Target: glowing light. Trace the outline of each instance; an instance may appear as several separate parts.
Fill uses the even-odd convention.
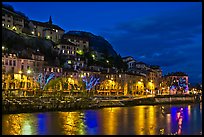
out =
[[[31,70],[27,70],[27,73],[30,74],[31,72]]]
[[[83,53],[83,51],[81,50],[77,50],[79,51],[75,51],[80,55],[84,54]],[[92,57],[93,57],[93,56],[92,55]]]
[[[2,50],[6,49],[4,48],[6,47],[2,46]]]
[[[107,63],[110,63],[108,62],[110,61],[106,60]]]
[[[34,31],[30,32],[34,35]]]
[[[71,60],[68,60],[68,64],[71,64]]]
[[[22,71],[20,69],[19,73],[22,74]]]

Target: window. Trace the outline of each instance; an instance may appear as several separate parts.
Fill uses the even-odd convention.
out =
[[[14,73],[14,67],[11,68],[12,73]]]
[[[9,60],[9,65],[12,66],[12,60]]]
[[[12,22],[9,20],[7,20],[7,22]]]
[[[65,49],[65,46],[62,46],[63,49]]]
[[[25,69],[24,68],[24,65],[21,65],[21,70]]]
[[[10,25],[6,25],[9,27],[10,27]]]
[[[5,21],[5,19],[2,19],[2,21]]]
[[[17,61],[13,60],[13,66],[16,66],[16,62]]]
[[[5,26],[5,24],[2,24],[2,26]]]

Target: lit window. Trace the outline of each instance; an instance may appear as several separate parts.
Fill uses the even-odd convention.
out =
[[[2,26],[5,26],[5,24],[2,24]]]
[[[121,75],[118,76],[121,78]]]
[[[58,30],[55,31],[58,32]]]
[[[6,25],[9,27],[10,27],[10,25]]]
[[[64,53],[64,50],[62,50],[62,53]]]
[[[48,34],[47,38],[50,39],[50,36]]]
[[[34,35],[34,31],[30,32]]]
[[[74,54],[74,51],[72,51],[72,54]]]

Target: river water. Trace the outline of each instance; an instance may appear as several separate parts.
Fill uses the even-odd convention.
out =
[[[5,135],[152,135],[167,134],[194,135],[198,135],[202,134],[202,103],[198,104],[193,104],[171,105],[145,105],[129,107],[118,107],[97,109],[76,111],[70,112],[53,112],[33,113],[11,114],[7,114],[2,116],[2,134]]]

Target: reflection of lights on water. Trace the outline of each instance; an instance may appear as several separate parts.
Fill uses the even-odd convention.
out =
[[[188,105],[188,114],[189,118],[191,114],[191,107],[192,106]]]
[[[183,108],[180,108],[179,112],[177,112],[177,117],[176,118],[178,122],[178,129],[177,134],[180,135],[181,135],[182,126],[183,116]]]
[[[22,135],[31,135],[32,133],[32,128],[30,123],[31,122],[26,120],[22,126],[23,126],[22,129]]]

